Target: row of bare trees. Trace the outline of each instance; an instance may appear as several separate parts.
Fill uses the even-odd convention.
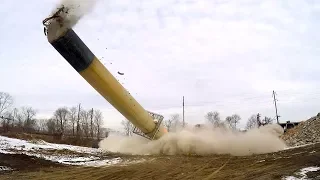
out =
[[[178,129],[183,127],[183,123],[181,119],[179,114],[172,114],[170,118],[164,121],[164,125],[167,129],[168,132],[175,131]],[[184,124],[187,125],[187,123]]]
[[[222,120],[220,116],[220,113],[216,111],[211,111],[207,113],[206,113],[205,117],[206,121],[214,127],[228,127],[234,129],[236,129],[238,124],[241,119],[241,118],[238,114],[234,114],[225,118],[225,120]],[[164,121],[164,124],[168,131],[174,131],[183,126],[183,124],[179,114],[172,114],[170,118]]]
[[[220,113],[216,111],[209,111],[205,116],[205,120],[206,118],[207,122],[211,124],[215,127],[219,127],[224,126],[224,127],[226,126],[233,129],[237,129],[237,126],[241,118],[238,114],[234,114],[225,118],[225,120],[222,120],[220,116]]]
[[[206,120],[211,124],[216,127],[222,126],[226,126],[232,129],[237,129],[237,125],[238,125],[241,119],[241,118],[238,114],[234,114],[230,116],[227,116],[224,121],[221,121],[220,114],[219,112],[215,111],[209,111],[205,116]],[[264,125],[273,123],[273,119],[265,116],[261,121],[259,118],[259,114],[253,114],[248,118],[245,129],[248,130],[250,129],[259,127],[259,122],[263,124]]]
[[[228,116],[224,119],[222,119],[219,112],[215,111],[211,111],[206,113],[205,117],[206,121],[214,127],[217,127],[230,128],[235,130],[238,129],[238,125],[241,119],[242,119],[239,114],[234,114],[230,116]],[[172,114],[169,119],[168,119],[164,121],[164,125],[167,129],[170,133],[170,131],[174,131],[183,126],[183,124],[179,114]],[[258,127],[258,118],[257,114],[255,114],[251,116],[250,117],[247,121],[245,129],[250,129]],[[132,124],[128,121],[126,120],[122,122],[122,124],[126,131],[126,135],[132,135],[130,134],[133,128]],[[273,119],[269,117],[265,117],[261,120],[262,124],[271,124],[273,123]]]
[[[268,124],[272,124],[273,123],[273,119],[269,117],[265,116],[262,120],[258,119],[259,115],[258,114],[255,114],[251,115],[248,119],[248,120],[246,124],[246,128],[247,130],[252,129],[258,127],[259,127],[259,121],[264,125]]]
[[[214,127],[227,128],[233,129],[234,130],[238,129],[238,125],[241,119],[241,118],[238,114],[234,114],[230,116],[228,116],[223,120],[221,117],[219,112],[215,111],[211,111],[206,113],[205,117],[206,121]],[[248,118],[245,129],[248,130],[250,129],[259,127],[259,122],[264,125],[273,123],[273,119],[265,116],[264,118],[260,120],[259,118],[259,114],[253,114]],[[174,131],[175,131],[179,128],[183,127],[183,124],[179,114],[172,114],[169,119],[168,119],[164,121],[164,125],[167,129],[169,132]],[[132,132],[134,127],[131,122],[127,120],[124,120],[120,123],[122,124],[125,135],[130,136],[132,135]]]
[[[223,120],[221,119],[220,114],[219,112],[215,111],[211,111],[207,113],[206,113],[205,117],[206,121],[214,127],[237,129],[237,126],[241,118],[238,114],[234,114],[230,116],[228,116]],[[166,127],[169,132],[177,131],[178,130],[182,128],[183,128],[183,124],[182,120],[179,114],[175,113],[177,114],[172,114],[168,119],[163,121],[164,126]],[[122,124],[125,135],[130,136],[132,135],[132,132],[134,127],[131,122],[127,120],[124,120],[120,123]],[[186,126],[187,124],[186,122],[184,125]]]
[[[19,108],[13,108],[13,104],[14,100],[12,96],[9,93],[5,92],[0,92],[0,116],[1,124],[3,131],[7,131],[11,128],[15,128],[16,130],[25,131],[31,131],[37,123],[36,122],[35,118],[36,112],[32,107],[26,106]]]
[[[122,126],[124,131],[124,135],[128,136],[132,136],[133,131],[134,127],[134,126],[129,120],[125,119],[126,120],[122,120],[121,123]]]
[[[51,118],[47,119],[36,119],[37,111],[30,106],[26,106],[19,108],[13,107],[13,97],[8,93],[4,92],[0,92],[0,117],[2,130],[5,132],[11,131],[24,132],[40,132],[52,134],[69,135],[71,136],[91,138],[97,138],[99,139],[102,135],[103,116],[101,111],[96,109],[83,109],[79,106],[70,107],[61,107],[56,110],[53,114]]]
[[[36,118],[35,120],[36,113],[36,109],[35,111],[32,107],[26,106],[19,108],[15,108],[12,110],[8,110],[1,113],[1,117],[2,121],[1,124],[4,132],[5,131],[9,131],[10,129],[14,129],[20,131],[28,132],[33,131],[37,124]]]
[[[101,111],[97,109],[82,109],[79,104],[78,108],[75,106],[70,108],[66,107],[61,107],[56,110],[51,118],[47,120],[43,120],[46,125],[41,127],[46,127],[45,131],[51,133],[58,133],[64,135],[70,135],[78,137],[94,138],[95,137],[99,139],[101,136],[101,130],[103,123],[103,116]]]

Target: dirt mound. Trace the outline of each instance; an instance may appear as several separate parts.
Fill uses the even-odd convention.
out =
[[[320,113],[318,113],[318,115],[309,119],[309,120],[302,122],[296,127],[288,130],[282,137],[282,139],[286,141],[286,143],[290,146],[295,146],[307,144],[311,143],[315,143],[320,142]]]
[[[24,171],[24,170],[29,172],[32,171],[37,171],[41,169],[42,168],[61,167],[66,166],[59,163],[57,163],[39,158],[22,154],[4,154],[0,153],[0,167],[4,167],[9,170],[4,171],[0,171],[0,173],[7,173],[13,171]]]

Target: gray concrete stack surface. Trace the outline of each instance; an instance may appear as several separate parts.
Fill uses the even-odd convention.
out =
[[[294,128],[288,130],[282,137],[283,141],[284,139],[288,146],[296,146],[308,144],[312,143],[316,143],[320,142],[320,113],[318,113],[317,116],[311,118],[305,121],[300,123],[299,125]]]

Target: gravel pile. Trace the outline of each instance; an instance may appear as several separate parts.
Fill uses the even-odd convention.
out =
[[[320,142],[320,113],[318,113],[318,115],[300,123],[299,125],[294,128],[288,130],[282,137],[283,141],[284,139],[288,146],[297,146],[307,144]]]

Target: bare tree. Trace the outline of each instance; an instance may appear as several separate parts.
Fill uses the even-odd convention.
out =
[[[92,139],[94,135],[94,119],[93,121],[94,112],[93,107],[90,112],[90,134]]]
[[[0,119],[2,119],[2,125],[4,132],[8,132],[10,127],[11,121],[13,121],[14,117],[13,116],[13,112],[11,111],[6,111],[3,113],[3,117],[1,118]]]
[[[105,133],[105,138],[109,137],[110,131],[111,130],[106,130]],[[98,140],[99,140],[99,139],[98,138]]]
[[[74,137],[75,133],[75,127],[77,120],[77,107],[72,107],[69,109],[68,118],[71,124],[72,130],[72,134]]]
[[[87,137],[85,138],[89,138],[89,119],[91,110],[87,111],[86,110],[82,110],[80,114],[81,118],[82,129],[84,134]]]
[[[217,127],[223,130],[225,130],[229,127],[231,126],[225,122],[227,121],[220,121],[217,125]]]
[[[38,128],[38,130],[41,132],[48,132],[47,123],[48,119],[38,119],[37,122],[39,130]]]
[[[19,120],[17,116],[19,111],[18,108],[14,108],[12,111],[12,120],[11,124],[12,122],[11,126],[12,128],[17,124],[17,120]]]
[[[215,127],[217,127],[220,122],[220,116],[219,112],[215,111],[213,112],[212,111],[208,112],[205,116],[206,120],[210,123]]]
[[[13,97],[8,93],[4,92],[0,92],[0,115],[5,111],[12,106],[13,102]]]
[[[101,132],[101,128],[103,124],[103,116],[101,111],[99,110],[95,110],[94,113],[94,123],[96,127],[97,131],[97,139],[100,140]]]
[[[33,131],[37,132],[41,132],[43,129],[41,125],[42,125],[41,122],[43,119],[34,119],[34,122]],[[45,126],[44,127],[45,129]]]
[[[173,123],[172,119],[169,119],[164,121],[164,125],[169,133],[171,130],[172,125]]]
[[[233,128],[232,117],[233,116],[227,116],[225,120],[225,124],[229,126],[231,128]]]
[[[254,114],[252,115],[251,115],[246,124],[246,128],[247,130],[258,127],[258,123],[257,116],[258,115]]]
[[[67,107],[60,107],[62,108],[58,108],[54,113],[54,117],[55,117],[57,121],[57,126],[59,123],[59,129],[60,133],[62,133],[63,135],[65,128],[65,127],[67,123],[67,117],[69,112]]]
[[[126,137],[127,136],[131,136],[132,134],[132,133],[134,126],[129,120],[122,120],[121,123],[124,129]]]
[[[56,132],[56,124],[55,119],[50,119],[46,121],[46,124],[48,133],[53,134]]]
[[[21,108],[22,118],[24,121],[24,130],[28,132],[30,132],[34,130],[34,126],[36,125],[36,122],[34,118],[36,115],[36,109],[35,111],[32,107],[26,106]]]
[[[272,124],[273,123],[273,119],[269,117],[266,117],[266,115],[263,121],[264,121],[264,124]]]
[[[238,114],[234,114],[230,117],[232,118],[232,122],[233,126],[232,126],[235,130],[237,127],[237,125],[241,119],[241,118]]]
[[[171,129],[175,131],[178,129],[183,127],[183,121],[182,123],[179,115],[180,114],[172,114],[170,120],[171,118],[172,123],[172,127]]]
[[[77,109],[78,109],[77,117],[76,128],[76,135],[77,139],[80,139],[81,134],[80,133],[81,128],[80,130],[81,126],[80,128],[81,124],[81,105],[80,103]]]
[[[20,110],[16,108],[14,110],[14,120],[15,118],[17,128],[21,131],[23,128],[24,123],[23,118],[22,110]]]

